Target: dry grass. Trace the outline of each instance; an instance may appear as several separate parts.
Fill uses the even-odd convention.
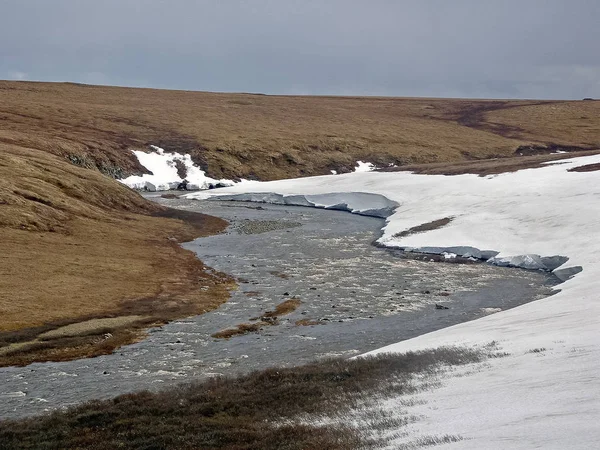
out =
[[[110,341],[92,343],[88,337],[62,339],[52,343],[53,348],[64,344],[63,354],[56,348],[49,352],[49,343],[29,345],[0,356],[0,365],[22,364],[37,360],[60,359],[79,353],[84,356],[104,353],[124,342],[139,339],[141,327],[214,308],[228,298],[227,283],[232,283],[222,275],[209,273],[193,254],[180,248],[177,242],[222,230],[226,224],[223,220],[201,215],[190,217],[161,208],[98,172],[77,167],[64,160],[43,151],[0,143],[0,323],[0,346],[35,341],[39,334],[63,326],[92,319],[137,315],[145,316],[128,328],[116,327],[119,331]]]
[[[285,315],[289,314],[296,310],[299,306],[302,303],[300,299],[296,298],[291,298],[277,305],[274,310],[266,312],[262,317],[267,317],[276,318]]]
[[[213,334],[212,337],[218,339],[228,339],[232,337],[260,331],[263,327],[273,325],[273,323],[260,321],[255,323],[246,323],[238,324],[236,327],[223,330]]]
[[[294,312],[302,302],[297,298],[291,298],[277,305],[275,310],[265,312],[262,316],[251,318],[250,320],[259,322],[251,323],[245,323],[239,324],[232,328],[225,329],[213,334],[211,337],[221,339],[228,339],[232,337],[260,331],[266,326],[273,326],[279,324],[278,317]]]
[[[449,224],[454,218],[452,217],[447,217],[440,219],[436,220],[416,226],[404,231],[395,234],[394,237],[404,237],[419,233],[438,229],[443,227]]]
[[[388,172],[401,171],[411,171],[419,174],[442,175],[449,175],[473,174],[484,176],[516,171],[520,170],[540,167],[547,162],[576,157],[581,156],[588,156],[594,154],[600,153],[600,150],[591,150],[589,151],[578,151],[569,153],[528,156],[523,156],[507,158],[486,160],[449,163],[441,163],[410,165],[394,168],[383,169],[382,171]]]
[[[293,368],[274,368],[235,378],[217,378],[156,393],[144,392],[122,396],[106,401],[94,401],[78,407],[24,420],[0,422],[0,448],[22,449],[87,448],[93,449],[144,448],[259,450],[341,449],[378,448],[383,439],[373,439],[369,429],[363,429],[352,420],[346,420],[344,426],[331,421],[317,423],[320,417],[336,417],[343,420],[344,415],[370,398],[375,402],[381,398],[415,393],[420,388],[412,382],[415,376],[422,378],[439,373],[448,367],[478,362],[486,358],[488,352],[453,348],[442,348],[431,351],[348,360],[330,360]],[[375,420],[382,437],[391,429],[397,432],[408,422],[398,413],[394,418],[364,417],[372,426]],[[317,418],[317,422],[307,421],[307,417]],[[438,443],[449,441],[437,436]]]
[[[54,153],[84,166],[97,167],[109,174],[129,173],[141,170],[127,148],[145,148],[152,143],[174,150],[189,152],[216,177],[253,177],[271,179],[329,173],[330,169],[349,170],[359,158],[384,165],[393,163],[399,165],[511,156],[520,145],[556,143],[598,148],[600,141],[600,102],[485,101],[405,98],[307,97],[230,94],[105,87],[52,83],[0,82],[2,96],[0,142],[15,142]]]

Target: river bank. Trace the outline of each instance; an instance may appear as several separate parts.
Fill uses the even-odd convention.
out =
[[[221,374],[230,375],[275,366],[292,366],[332,356],[351,356],[428,332],[515,306],[549,295],[555,280],[547,274],[478,264],[467,265],[441,264],[403,259],[371,244],[379,235],[384,220],[341,212],[298,207],[162,198],[157,196],[153,199],[167,206],[214,215],[230,221],[230,226],[224,234],[201,238],[186,244],[211,270],[228,273],[237,280],[239,287],[222,307],[203,315],[175,321],[151,330],[147,339],[111,354],[96,358],[57,363],[53,362],[0,369],[1,389],[0,418],[21,417],[94,399],[145,389],[154,390],[181,382]],[[213,334],[244,324],[252,324],[290,298],[299,300],[296,309],[278,317],[275,322],[257,331],[227,339],[213,338]]]

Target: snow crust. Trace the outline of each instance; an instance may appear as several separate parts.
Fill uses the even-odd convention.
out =
[[[466,440],[437,447],[457,449],[584,449],[597,448],[600,438],[600,247],[598,228],[600,222],[600,172],[567,172],[571,167],[600,163],[600,155],[551,162],[543,167],[484,177],[469,175],[454,176],[418,175],[406,172],[386,173],[364,172],[262,183],[223,189],[228,194],[275,193],[284,199],[291,195],[301,197],[337,193],[331,198],[321,197],[319,204],[332,207],[343,192],[376,194],[399,204],[387,220],[380,243],[384,245],[426,250],[455,255],[478,251],[494,263],[552,270],[567,281],[558,286],[561,291],[550,297],[378,349],[371,353],[405,352],[450,345],[482,346],[495,341],[508,356],[491,360],[476,369],[448,374],[441,386],[419,395],[409,408],[402,399],[390,399],[391,409],[419,416],[419,420],[407,426],[392,447],[402,445],[424,436],[459,435]],[[399,237],[399,232],[446,217],[454,217],[446,226],[430,231]],[[189,195],[193,198],[206,198],[216,193],[203,192]],[[479,249],[492,249],[500,253],[493,255]],[[344,203],[351,204],[351,200],[344,196]]]
[[[203,170],[194,164],[189,154],[182,155],[176,152],[168,152],[161,148],[156,146],[151,146],[154,152],[147,152],[136,150],[133,151],[141,165],[153,173],[140,176],[130,176],[119,181],[134,189],[153,191],[161,191],[173,189],[177,189],[184,179],[178,175],[176,163],[178,161],[185,166],[186,172],[185,178],[188,182],[186,186],[186,190],[199,190],[210,189],[214,187],[231,186],[236,183],[231,180],[221,179],[219,180],[208,177]]]
[[[287,205],[314,207],[326,209],[341,210],[362,215],[386,218],[390,216],[399,204],[381,195],[358,192],[303,195],[284,195],[272,193],[254,193],[221,195],[217,198],[221,200],[244,201]]]

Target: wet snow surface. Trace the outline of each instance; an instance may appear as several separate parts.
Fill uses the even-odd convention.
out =
[[[408,414],[419,419],[402,430],[389,448],[415,448],[419,442],[429,442],[430,436],[456,435],[465,440],[441,445],[437,448],[468,449],[583,449],[600,448],[600,306],[598,294],[600,288],[600,246],[598,236],[600,217],[600,172],[569,171],[578,167],[600,164],[600,154],[545,163],[539,168],[482,177],[474,175],[445,176],[417,175],[408,172],[386,173],[368,172],[261,183],[225,189],[217,194],[301,196],[347,193],[349,202],[354,192],[379,195],[400,205],[388,219],[379,244],[416,249],[429,248],[446,249],[458,246],[500,252],[492,262],[503,265],[544,266],[565,281],[556,295],[512,309],[422,335],[379,349],[375,353],[399,353],[450,345],[480,346],[495,342],[507,356],[489,360],[484,368],[469,368],[444,377],[439,386],[407,402],[402,398],[391,398],[387,403],[394,416]],[[453,218],[447,225],[429,231],[407,235],[404,231],[445,218]],[[194,196],[199,199],[218,193],[205,192]]]
[[[158,201],[172,206],[214,214],[232,222],[226,234],[199,239],[184,246],[194,251],[209,266],[238,278],[239,288],[219,309],[201,316],[184,319],[152,330],[145,341],[121,349],[116,354],[71,362],[35,364],[22,368],[0,368],[0,418],[19,417],[96,398],[106,398],[136,390],[161,388],[171,384],[216,374],[232,374],[277,365],[290,366],[325,357],[355,355],[461,322],[506,309],[549,295],[555,278],[546,273],[478,264],[466,265],[424,262],[400,258],[389,251],[370,245],[379,236],[384,223],[382,219],[313,208],[214,201],[168,200],[156,197]],[[267,327],[260,332],[225,340],[213,339],[210,334],[251,320],[293,296],[303,301],[296,311],[281,318],[279,325]],[[320,321],[320,325],[296,326],[295,322],[302,319]],[[436,303],[450,309],[436,309]]]

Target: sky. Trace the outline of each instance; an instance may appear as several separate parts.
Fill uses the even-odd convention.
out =
[[[77,82],[95,84],[210,91],[279,94],[421,96],[436,97],[574,99],[600,96],[600,0],[195,0],[0,0],[0,79]]]

